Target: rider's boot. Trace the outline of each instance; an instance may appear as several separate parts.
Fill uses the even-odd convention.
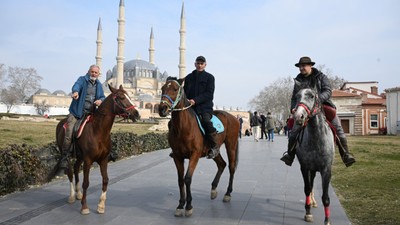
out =
[[[216,157],[219,153],[219,148],[217,144],[217,133],[216,131],[209,134],[208,133],[208,137],[210,142],[210,150],[208,152],[207,157],[208,159],[212,159]]]
[[[67,168],[68,168],[69,162],[69,153],[71,144],[71,140],[69,137],[65,137],[61,151],[61,158],[60,160],[58,169],[55,175],[58,176],[62,176],[64,175]]]
[[[118,153],[116,149],[115,148],[111,148],[111,150],[109,156],[109,161],[111,161],[115,162],[116,160],[117,158],[118,160]]]
[[[288,150],[285,152],[284,153],[280,160],[282,160],[286,165],[291,166],[294,160],[296,152],[297,136],[295,135],[289,135],[288,142]]]
[[[356,162],[356,161],[353,155],[349,152],[348,148],[347,141],[346,137],[337,137],[336,140],[336,144],[338,145],[339,151],[341,157],[343,162],[346,166],[347,167],[351,166],[352,164]]]

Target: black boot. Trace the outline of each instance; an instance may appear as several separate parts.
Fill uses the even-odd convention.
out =
[[[354,157],[348,150],[347,139],[344,137],[337,137],[336,140],[336,144],[338,145],[339,151],[341,157],[343,162],[346,166],[347,167],[351,166],[352,164],[356,162],[355,158]]]
[[[69,153],[70,149],[71,141],[69,138],[65,138],[64,141],[61,152],[61,158],[58,166],[58,170],[56,171],[55,176],[63,176],[65,173],[66,175],[66,169],[68,169],[69,163]]]
[[[111,148],[111,150],[109,156],[109,161],[111,161],[115,162],[118,158],[118,153],[115,148]]]
[[[218,147],[216,138],[217,134],[216,132],[212,132],[214,133],[210,133],[208,136],[210,143],[210,150],[208,152],[207,158],[210,159],[212,159],[216,157],[219,153],[219,149]]]
[[[296,152],[297,136],[295,135],[291,135],[293,136],[289,136],[288,143],[288,151],[284,152],[284,153],[280,160],[284,162],[285,162],[286,165],[291,166],[294,160]]]

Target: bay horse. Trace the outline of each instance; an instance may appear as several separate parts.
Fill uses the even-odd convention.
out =
[[[302,126],[302,131],[299,132],[296,154],[300,163],[300,167],[304,182],[304,192],[306,197],[305,206],[306,213],[304,219],[308,222],[313,222],[313,217],[311,213],[311,207],[314,201],[312,193],[316,172],[320,172],[322,183],[322,200],[325,211],[325,225],[330,225],[330,200],[328,192],[331,178],[332,166],[334,155],[334,135],[329,124],[326,121],[318,95],[316,88],[305,88],[297,81],[295,81],[295,85],[299,85],[300,89],[296,95],[296,99],[297,103],[294,118],[296,124]]]
[[[166,117],[171,111],[171,118],[169,125],[168,141],[172,150],[173,159],[177,170],[180,195],[179,203],[175,212],[175,216],[191,216],[193,212],[191,186],[193,174],[200,158],[206,156],[209,149],[207,139],[205,139],[200,129],[196,118],[196,114],[185,95],[183,88],[184,79],[177,79],[170,76],[162,87],[162,92],[161,101],[159,105],[159,116]],[[224,142],[227,153],[229,164],[229,170],[230,174],[228,187],[223,200],[225,203],[231,201],[231,193],[233,190],[233,183],[234,175],[238,162],[238,155],[239,147],[238,143],[239,121],[232,115],[224,111],[216,110],[213,114],[219,118],[223,124],[225,129],[222,133],[217,134],[217,143],[220,147]],[[220,154],[213,159],[216,164],[218,169],[211,185],[211,199],[217,198],[217,187],[221,176],[226,166],[226,163]],[[184,174],[184,160],[189,158],[186,174]],[[182,209],[185,205],[185,211]]]
[[[108,160],[111,148],[111,136],[110,134],[116,115],[128,115],[135,122],[139,117],[139,112],[135,109],[135,105],[131,100],[126,92],[121,85],[118,89],[114,88],[109,85],[111,92],[93,114],[91,119],[86,124],[80,136],[75,143],[76,153],[74,167],[70,162],[68,167],[65,171],[70,182],[70,194],[68,200],[69,204],[75,202],[75,199],[81,199],[81,214],[85,215],[90,213],[86,200],[87,190],[89,186],[89,174],[91,166],[95,162],[99,163],[102,179],[102,191],[97,210],[99,214],[105,213],[105,204],[108,181],[108,174],[107,170],[108,164]],[[61,152],[65,134],[64,124],[66,123],[66,118],[58,123],[56,130],[56,141]],[[82,182],[83,195],[79,187],[79,173],[83,162],[83,184]],[[73,183],[73,177],[75,174],[75,186]]]

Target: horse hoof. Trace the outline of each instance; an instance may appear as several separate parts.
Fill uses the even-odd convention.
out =
[[[81,212],[82,215],[86,215],[90,214],[90,210],[87,208],[86,209],[82,209]]]
[[[215,190],[211,190],[211,196],[210,194],[211,199],[215,199],[217,197],[217,193],[219,193]]]
[[[331,225],[330,221],[326,221],[325,220],[324,225]]]
[[[69,196],[68,201],[69,205],[70,204],[74,203],[76,199],[75,196]]]
[[[304,216],[304,220],[307,222],[313,222],[313,216],[311,214],[307,214]]]
[[[78,192],[76,195],[76,199],[81,200],[83,196],[82,193]]]
[[[227,195],[225,195],[223,199],[223,202],[230,202],[231,200],[231,196]]]
[[[193,213],[193,209],[189,209],[191,210],[187,210],[186,209],[185,214],[186,217],[190,217]]]
[[[176,209],[175,214],[174,213],[175,217],[182,217],[184,213],[183,214],[183,209]]]
[[[312,202],[311,205],[311,207],[315,208],[319,207],[318,206],[317,202]]]
[[[105,208],[103,207],[99,207],[98,206],[97,211],[99,214],[104,214],[105,212]]]

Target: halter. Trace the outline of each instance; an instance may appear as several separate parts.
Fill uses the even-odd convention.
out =
[[[169,107],[169,111],[182,111],[187,109],[191,107],[193,105],[191,104],[188,106],[176,109],[177,104],[181,101],[183,95],[183,91],[182,87],[179,83],[179,82],[175,80],[171,80],[174,82],[179,86],[178,93],[176,98],[175,101],[168,95],[165,94],[160,97],[162,98],[166,97],[164,98],[168,99],[168,101],[161,99],[161,103],[165,103]]]

